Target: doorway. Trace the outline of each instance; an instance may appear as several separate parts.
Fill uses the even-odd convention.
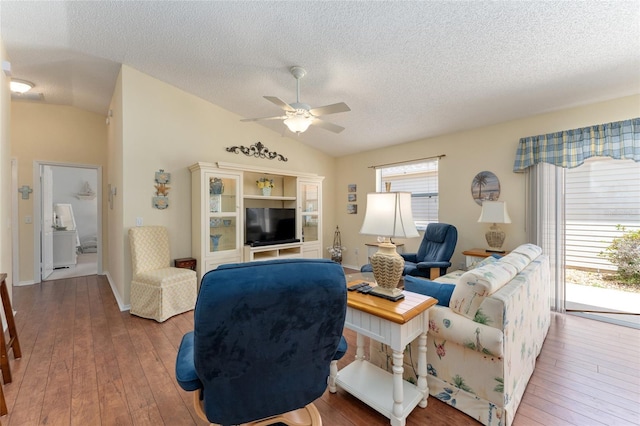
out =
[[[35,206],[40,206],[34,210],[34,281],[37,282],[95,274],[102,274],[102,239],[101,166],[62,163],[34,162],[34,182]]]

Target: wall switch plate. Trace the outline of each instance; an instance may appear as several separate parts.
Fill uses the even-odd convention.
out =
[[[32,216],[27,216],[29,215],[25,216],[25,223],[27,224],[31,224],[32,222]]]
[[[136,226],[143,226],[143,218],[141,217],[136,217]]]

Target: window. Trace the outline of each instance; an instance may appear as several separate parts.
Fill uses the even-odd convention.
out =
[[[386,190],[385,183],[390,183],[390,191],[412,192],[412,209],[415,225],[420,230],[425,230],[428,223],[438,222],[438,159],[429,160],[399,165],[380,166],[376,169],[377,191],[382,192]]]

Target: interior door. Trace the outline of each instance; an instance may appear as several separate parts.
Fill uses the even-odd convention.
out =
[[[53,271],[53,200],[53,172],[51,166],[44,165],[41,174],[42,184],[42,237],[41,242],[42,264],[42,280],[46,279]]]

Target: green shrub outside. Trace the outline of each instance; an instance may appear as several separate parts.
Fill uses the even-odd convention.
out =
[[[617,273],[621,279],[628,283],[640,285],[640,230],[625,232],[621,237],[613,239],[610,245],[600,255],[608,259],[612,264],[616,265],[618,269]],[[625,231],[625,226],[617,225],[617,230]]]

